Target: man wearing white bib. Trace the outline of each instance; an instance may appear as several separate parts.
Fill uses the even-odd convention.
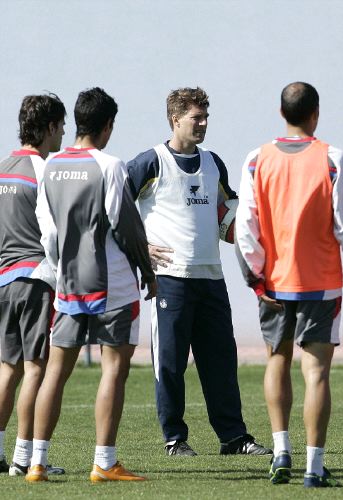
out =
[[[256,443],[253,437],[247,434],[241,411],[241,403],[237,377],[237,355],[228,296],[220,262],[218,218],[217,207],[225,200],[238,197],[229,187],[226,166],[216,154],[197,147],[205,139],[209,103],[207,94],[201,89],[182,88],[171,92],[167,99],[167,116],[173,132],[171,140],[139,155],[128,164],[129,182],[134,198],[138,200],[150,247],[150,256],[157,275],[158,293],[152,304],[152,350],[156,387],[156,398],[158,415],[164,436],[167,455],[197,455],[188,444],[188,428],[183,418],[185,409],[185,390],[184,377],[191,346],[206,402],[209,420],[221,443],[220,454],[234,454],[238,453],[264,455],[272,452]]]

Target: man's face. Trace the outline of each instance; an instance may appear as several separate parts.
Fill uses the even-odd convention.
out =
[[[188,110],[186,114],[178,118],[174,118],[174,133],[178,136],[180,140],[191,142],[195,144],[203,143],[206,133],[208,116],[207,107],[200,107],[196,105],[192,105]]]
[[[60,150],[61,148],[62,138],[65,132],[64,131],[64,127],[65,123],[64,119],[63,119],[58,122],[57,126],[55,125],[54,124],[51,128],[51,133],[50,152],[56,152]]]

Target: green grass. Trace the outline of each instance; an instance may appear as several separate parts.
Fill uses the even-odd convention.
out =
[[[294,477],[289,485],[272,486],[267,479],[269,457],[220,456],[217,438],[209,425],[198,378],[194,366],[189,367],[186,378],[187,390],[186,420],[190,428],[189,443],[200,454],[196,457],[165,457],[163,449],[163,444],[155,410],[152,367],[133,367],[128,381],[125,407],[118,440],[119,458],[126,467],[145,475],[150,479],[143,483],[131,483],[117,482],[92,485],[88,479],[93,459],[95,440],[93,406],[100,373],[99,367],[86,368],[78,366],[66,387],[61,418],[52,440],[50,459],[55,465],[63,465],[67,471],[66,475],[50,480],[48,484],[26,484],[23,478],[10,478],[4,474],[0,475],[0,499],[44,499],[99,498],[131,499],[135,498],[156,499],[221,499],[234,498],[259,499],[342,498],[343,491],[339,489],[305,490],[302,485],[303,471],[305,464],[305,439],[302,421],[302,408],[303,386],[299,366],[294,366],[294,405],[290,429],[293,447]],[[264,366],[242,366],[239,370],[244,415],[249,431],[256,436],[258,441],[270,446],[272,442],[262,387]],[[326,463],[337,478],[343,481],[342,448],[343,413],[342,405],[343,367],[335,366],[332,371],[333,409],[327,444]],[[11,458],[16,432],[15,414],[9,424],[6,440],[6,455]]]

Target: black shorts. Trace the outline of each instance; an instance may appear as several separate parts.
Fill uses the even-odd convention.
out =
[[[38,359],[47,359],[49,348],[49,335],[54,312],[53,305],[53,292],[50,286],[46,283],[40,280],[25,278],[20,278],[0,288],[0,333],[1,361],[14,365],[20,360],[31,361]]]

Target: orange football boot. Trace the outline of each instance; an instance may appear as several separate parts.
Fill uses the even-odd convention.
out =
[[[29,468],[27,473],[25,477],[26,481],[30,482],[47,481],[48,477],[47,468],[42,465],[33,465],[33,466]]]
[[[118,480],[127,481],[144,481],[146,478],[137,475],[127,470],[118,462],[108,470],[104,470],[94,463],[92,471],[90,475],[90,480],[93,482],[114,481]]]

